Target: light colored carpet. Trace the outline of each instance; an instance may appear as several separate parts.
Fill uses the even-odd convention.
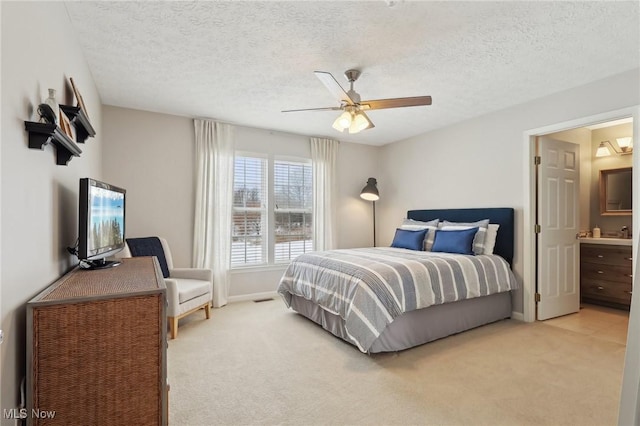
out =
[[[616,424],[625,348],[624,344],[544,323],[528,324],[511,320],[502,321],[398,353],[373,355],[362,354],[355,347],[341,341],[308,320],[286,309],[281,299],[271,301],[236,303],[213,311],[208,322],[200,312],[181,321],[178,338],[169,342],[168,359],[170,425],[252,425],[256,424],[325,425],[612,425]]]

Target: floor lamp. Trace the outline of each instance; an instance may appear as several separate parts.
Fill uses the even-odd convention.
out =
[[[372,201],[373,207],[373,246],[376,247],[376,231],[375,208],[375,203],[379,198],[379,193],[377,187],[377,182],[375,178],[369,178],[366,185],[362,190],[360,196],[362,198],[369,201]]]

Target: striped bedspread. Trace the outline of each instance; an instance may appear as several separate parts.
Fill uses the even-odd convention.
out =
[[[292,261],[282,278],[277,290],[289,308],[292,294],[300,296],[317,304],[324,309],[343,318],[348,335],[362,352],[367,352],[375,340],[395,318],[405,312],[430,306],[508,291],[517,288],[517,282],[505,260],[496,255],[482,255],[472,256],[409,250],[387,247],[350,249],[313,252],[301,255]]]

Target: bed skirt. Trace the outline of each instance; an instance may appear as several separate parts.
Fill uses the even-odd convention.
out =
[[[511,292],[504,292],[496,294],[468,299],[407,312],[396,318],[380,335],[370,348],[369,353],[392,352],[403,350],[477,327],[511,317],[512,310],[511,299]],[[292,295],[291,308],[300,314],[322,326],[326,330],[349,343],[353,343],[346,332],[342,318],[325,310],[303,297]]]

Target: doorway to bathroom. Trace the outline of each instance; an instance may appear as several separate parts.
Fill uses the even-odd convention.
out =
[[[533,321],[539,319],[540,305],[544,305],[546,299],[561,299],[561,295],[572,294],[573,301],[558,309],[549,309],[544,318],[556,317],[579,311],[580,301],[580,257],[581,243],[587,243],[575,237],[592,237],[593,228],[599,227],[603,238],[621,239],[626,230],[632,237],[637,214],[632,211],[601,215],[600,209],[600,171],[633,167],[634,159],[632,144],[624,154],[617,139],[630,137],[633,142],[635,109],[627,109],[576,120],[526,132],[526,182],[529,198],[525,200],[524,217],[524,275],[523,279],[524,307],[524,321]],[[572,154],[557,152],[558,169],[567,169],[568,163],[576,166],[576,176],[553,177],[547,182],[541,183],[537,162],[545,162],[539,157],[542,138],[578,146],[578,151]],[[560,224],[566,228],[561,238],[546,247],[542,247],[546,252],[539,251],[540,234],[546,223],[548,229],[559,229]],[[551,209],[543,203],[540,210],[540,193],[548,200],[557,200]],[[603,143],[609,147],[611,156],[601,156],[598,150]],[[630,248],[638,245],[633,239],[628,238],[623,243]],[[566,197],[569,186],[575,195]],[[545,195],[539,190],[542,184],[545,191],[550,192]],[[563,259],[564,264],[553,263]]]

